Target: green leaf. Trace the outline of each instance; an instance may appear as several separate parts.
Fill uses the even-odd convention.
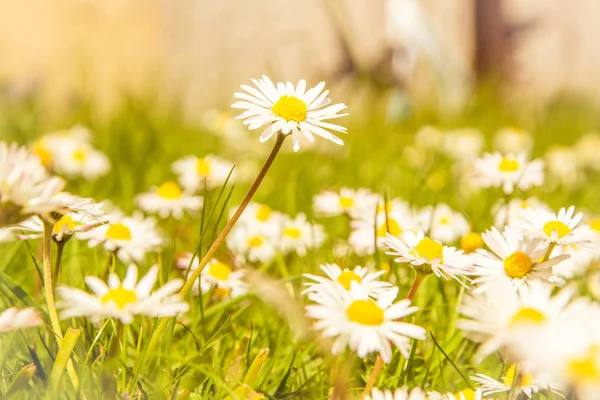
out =
[[[50,376],[50,386],[47,395],[54,393],[56,389],[60,387],[60,384],[70,358],[77,341],[81,333],[81,329],[68,328],[60,345]]]

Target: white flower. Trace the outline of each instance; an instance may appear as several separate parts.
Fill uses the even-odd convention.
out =
[[[294,252],[301,256],[305,256],[308,249],[317,248],[322,244],[325,238],[324,228],[320,225],[308,222],[305,214],[300,213],[293,219],[289,217],[284,218],[282,234],[279,244],[280,250],[285,254]]]
[[[320,266],[321,270],[328,276],[326,278],[317,275],[309,274],[304,274],[305,277],[315,281],[305,283],[306,288],[302,293],[307,294],[310,299],[314,301],[324,292],[328,292],[332,290],[331,286],[335,286],[339,289],[350,290],[352,282],[366,292],[367,296],[376,299],[389,295],[391,291],[397,290],[391,283],[379,280],[379,277],[386,271],[373,272],[369,273],[367,268],[357,266],[351,270],[347,268],[342,269],[336,264],[325,264]]]
[[[268,125],[259,138],[263,143],[279,131],[286,135],[291,133],[294,151],[298,151],[300,147],[300,135],[304,135],[309,142],[313,142],[316,135],[343,146],[343,141],[326,129],[346,133],[346,128],[326,122],[324,120],[342,117],[347,114],[337,114],[347,107],[341,103],[329,106],[331,101],[327,97],[329,90],[323,91],[325,83],[321,82],[316,87],[306,90],[306,82],[301,79],[295,87],[291,82],[284,83],[279,81],[276,86],[269,78],[263,75],[262,79],[252,80],[258,89],[245,85],[240,86],[248,93],[234,93],[235,97],[242,100],[235,103],[231,107],[246,110],[236,118],[244,119],[244,123],[252,130]]]
[[[376,388],[372,389],[371,393],[364,398],[364,400],[425,400],[426,398],[421,388],[417,387],[414,388],[409,392],[408,388],[404,387],[403,388],[399,388],[392,392],[388,390],[382,391]]]
[[[484,374],[478,373],[470,379],[482,385],[478,388],[482,391],[484,396],[511,391],[513,388],[515,378],[516,366],[514,363],[508,369],[500,382]],[[516,388],[517,394],[523,393],[529,398],[540,390],[544,390],[545,386],[539,384],[533,376],[527,373],[520,372],[520,379]],[[554,393],[560,395],[560,394],[555,385],[549,385],[550,390]]]
[[[569,187],[574,187],[578,186],[584,182],[585,175],[581,169],[579,163],[578,153],[573,147],[565,146],[553,146],[544,154],[544,159],[549,172],[556,180],[559,183]],[[552,178],[551,182],[555,180]]]
[[[23,329],[40,325],[42,320],[40,315],[34,308],[18,309],[13,307],[5,310],[0,315],[0,333]]]
[[[103,153],[87,143],[80,143],[73,141],[65,142],[57,149],[53,156],[53,168],[56,173],[70,177],[74,177],[81,176],[89,180],[94,180],[106,174],[110,169],[110,162],[107,156]]]
[[[91,132],[85,127],[80,125],[76,125],[71,128],[49,133],[44,135],[35,141],[31,146],[31,151],[39,158],[41,163],[46,167],[53,170],[55,168],[56,158],[60,156],[62,148],[72,148],[72,144],[78,144],[85,145],[90,143],[91,137]]]
[[[61,241],[66,238],[68,239],[76,233],[81,232],[86,232],[96,228],[106,223],[106,220],[103,214],[102,208],[102,204],[89,204],[88,211],[84,213],[72,212],[68,212],[64,214],[57,219],[53,226],[52,232],[53,238],[57,241]],[[44,229],[44,223],[39,217],[35,216],[26,220],[14,227],[9,229],[16,231],[20,231],[31,232],[27,235],[19,235],[19,239],[29,239],[43,237]]]
[[[93,295],[71,287],[61,286],[56,289],[61,299],[57,305],[62,310],[60,317],[64,319],[75,317],[89,317],[93,323],[97,323],[106,318],[113,318],[118,319],[125,324],[130,324],[136,315],[142,315],[152,317],[171,317],[188,310],[188,304],[182,301],[176,293],[181,287],[184,281],[178,279],[172,280],[153,292],[158,275],[158,266],[152,267],[147,274],[137,282],[138,271],[136,265],[131,265],[128,269],[125,277],[122,282],[114,272],[110,274],[107,283],[96,277],[90,276],[85,278],[86,285],[93,291]]]
[[[347,214],[352,218],[363,218],[370,213],[374,215],[379,197],[367,189],[357,189],[341,188],[339,192],[329,191],[325,191],[313,197],[313,208],[317,214],[328,217]]]
[[[181,219],[185,211],[197,211],[203,206],[203,198],[182,191],[178,185],[174,182],[168,181],[155,188],[151,192],[141,194],[137,196],[136,201],[139,207],[143,210],[150,213],[157,213],[162,219],[171,216],[176,219]]]
[[[482,134],[479,130],[471,128],[464,128],[446,132],[444,147],[445,152],[453,158],[460,162],[465,162],[471,160],[480,154],[484,144],[484,139]]]
[[[593,171],[597,171],[600,170],[600,160],[597,153],[600,151],[600,133],[596,132],[591,132],[582,136],[579,141],[575,146],[577,153],[578,164],[583,168],[589,169]]]
[[[539,208],[549,210],[547,205],[536,198],[530,197],[525,200],[521,199],[513,199],[508,202],[508,205],[501,201],[499,202],[493,207],[492,212],[494,216],[494,226],[499,229],[501,229],[506,225],[513,225],[518,223],[522,219],[521,210],[532,208]]]
[[[515,225],[524,236],[541,239],[547,243],[551,243],[559,245],[574,245],[591,249],[590,244],[594,238],[594,234],[588,225],[579,225],[584,215],[581,213],[574,215],[575,207],[573,205],[567,209],[562,207],[557,214],[549,212],[544,209],[528,208],[520,211],[521,218],[518,224]]]
[[[499,153],[495,153],[491,154],[487,153],[481,158],[476,160],[474,165],[475,169],[475,183],[482,187],[502,187],[505,194],[510,194],[514,191],[515,187],[522,190],[526,190],[534,186],[539,186],[543,184],[544,176],[544,164],[542,160],[528,161],[525,154],[509,154],[504,156]]]
[[[250,202],[240,217],[235,227],[243,227],[252,232],[259,232],[271,237],[277,237],[281,235],[284,216],[279,212],[272,210],[268,205]],[[230,218],[237,209],[233,208],[230,213]]]
[[[199,280],[194,283],[193,290],[194,294],[198,295],[201,289],[203,294],[215,289],[214,293],[222,297],[228,297],[235,298],[243,295],[249,291],[248,285],[243,280],[245,274],[245,270],[239,270],[233,271],[231,267],[224,263],[215,259],[211,259],[202,271]],[[177,268],[183,269],[187,275],[188,266],[190,268],[189,273],[197,269],[199,264],[199,260],[197,256],[191,263],[192,253],[186,253],[176,259]]]
[[[515,290],[522,286],[535,281],[550,283],[552,276],[552,267],[569,257],[568,255],[558,255],[545,260],[544,258],[548,250],[541,239],[524,239],[514,228],[506,227],[503,233],[494,228],[486,232],[482,236],[485,243],[491,251],[478,250],[475,260],[475,275],[480,276],[474,282],[481,285],[475,291],[479,293],[485,291],[488,283],[498,280],[504,280],[509,281]]]
[[[241,262],[245,261],[263,263],[268,263],[274,259],[276,252],[277,237],[268,232],[241,224],[236,224],[226,239],[227,246]]]
[[[309,317],[317,320],[314,327],[327,337],[336,337],[331,353],[339,354],[347,347],[356,352],[358,356],[362,358],[373,352],[379,353],[385,363],[391,362],[392,350],[390,342],[398,348],[404,357],[408,358],[411,338],[425,340],[425,329],[412,324],[396,321],[417,311],[417,307],[410,307],[410,300],[406,299],[393,304],[397,291],[392,295],[383,297],[376,302],[368,297],[366,293],[353,283],[351,291],[339,290],[332,290],[321,294],[317,300],[317,304],[306,306],[306,312]]]
[[[387,254],[397,257],[395,262],[408,262],[418,270],[431,268],[431,270],[437,277],[452,278],[462,283],[459,277],[464,277],[473,273],[473,262],[472,258],[464,254],[462,250],[457,250],[453,247],[449,247],[444,245],[438,241],[426,237],[422,231],[415,233],[409,232],[403,233],[399,239],[389,234],[381,241],[384,247],[388,249]]]
[[[529,153],[533,147],[533,138],[529,132],[513,127],[508,127],[499,130],[494,136],[494,148],[498,151],[504,154],[513,153]]]
[[[229,175],[231,175],[228,181],[229,184],[235,182],[236,173],[231,171],[234,167],[233,163],[208,153],[205,157],[188,156],[181,159],[172,164],[172,171],[177,174],[179,183],[187,190],[194,192],[203,190],[205,181],[207,189],[212,189],[221,186],[226,182]]]
[[[470,225],[463,215],[453,210],[446,204],[440,203],[432,207],[428,207],[420,211],[418,217],[422,222],[422,225],[429,228],[429,238],[450,244],[455,242],[470,231]]]
[[[109,251],[116,251],[117,256],[124,262],[131,262],[129,261],[141,262],[144,258],[147,252],[158,251],[163,241],[156,226],[156,220],[152,218],[145,218],[140,212],[136,212],[130,217],[125,216],[121,213],[114,213],[106,217],[108,223],[92,230],[88,232],[81,232],[77,234],[80,239],[89,239],[89,246],[93,247],[99,244],[103,244],[104,248]]]
[[[441,394],[437,392],[427,392],[427,400],[481,400],[483,396],[481,390],[479,389],[474,390],[470,388],[466,388],[454,393],[448,392],[450,393]]]

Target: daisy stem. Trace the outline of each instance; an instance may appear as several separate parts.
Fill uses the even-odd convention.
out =
[[[377,359],[372,372],[367,382],[363,391],[362,397],[365,398],[370,392],[374,385],[378,375],[382,368],[384,363],[380,354]],[[412,302],[417,291],[421,284],[427,276],[429,274],[418,271],[416,271],[415,277],[412,285],[406,298]]]
[[[225,240],[225,239],[248,205],[267,173],[280,150],[284,141],[287,136],[280,132],[277,136],[274,146],[271,152],[240,205],[226,225],[207,251],[199,263],[198,267],[189,275],[179,294],[181,298],[185,298],[188,293],[192,288],[194,283],[199,277],[202,271]],[[169,320],[165,318],[159,324],[153,334],[146,350],[146,354],[151,354],[157,345]]]
[[[542,262],[548,261],[554,248],[556,244],[551,242],[546,252]]]
[[[43,267],[44,292],[51,324],[57,344],[60,346],[62,342],[63,337],[55,304],[52,280],[51,248],[52,242],[52,235],[53,225],[45,220],[44,225],[43,250],[43,257],[42,261]],[[76,390],[78,389],[79,383],[72,361],[69,359],[67,366],[67,371],[71,381]]]

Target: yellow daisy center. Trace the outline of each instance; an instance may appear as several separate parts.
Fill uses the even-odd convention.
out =
[[[356,300],[350,304],[346,311],[347,316],[349,320],[363,325],[374,326],[381,325],[384,321],[384,311],[376,304],[370,300]]]
[[[551,237],[554,231],[556,231],[558,238],[562,238],[563,237],[571,232],[570,228],[562,222],[560,221],[552,221],[548,222],[544,225],[543,230],[546,234],[547,235]]]
[[[256,213],[256,219],[260,221],[264,222],[268,221],[272,212],[271,208],[265,205],[260,205]]]
[[[82,225],[82,223],[73,220],[71,216],[67,215],[63,215],[55,224],[53,230],[53,234],[58,234],[63,232],[63,230],[72,232],[76,230],[77,227]]]
[[[301,100],[297,98],[292,96],[284,95],[273,105],[272,110],[274,114],[288,121],[300,122],[305,120],[307,115],[307,105]]]
[[[180,198],[182,194],[182,190],[180,188],[175,182],[170,181],[164,183],[158,188],[157,192],[159,196],[165,199],[176,199]]]
[[[217,262],[210,265],[208,273],[217,280],[223,281],[227,281],[232,270],[228,266],[221,262]]]
[[[86,153],[83,150],[79,149],[72,153],[72,155],[73,159],[79,162],[81,162],[85,161],[86,157]]]
[[[106,232],[106,237],[115,240],[120,240],[127,241],[132,239],[131,231],[126,225],[119,223],[113,223],[115,224],[110,224]]]
[[[503,157],[499,165],[498,164],[498,169],[503,172],[514,172],[519,170],[520,166],[518,161],[516,160],[505,157]]]
[[[466,254],[470,254],[483,247],[483,240],[480,234],[475,232],[470,232],[461,238],[460,245],[461,243],[461,248]]]
[[[512,278],[522,278],[526,276],[533,268],[534,264],[530,257],[526,254],[522,252],[518,251],[508,256],[504,261],[504,270],[507,275]]]
[[[225,297],[229,295],[230,294],[230,290],[226,288],[217,288],[219,287],[215,288],[213,292],[215,296],[220,297]]]
[[[105,304],[111,301],[115,303],[119,309],[121,309],[137,300],[137,294],[133,291],[120,286],[115,289],[110,289],[103,297],[102,295],[101,301]]]
[[[465,388],[460,391],[453,394],[453,397],[458,400],[463,400],[461,399],[468,400],[475,400],[475,392],[473,389],[469,388]]]
[[[362,278],[352,271],[346,270],[347,271],[343,271],[337,279],[337,282],[341,284],[346,290],[350,290],[352,281],[357,281],[355,282],[360,283],[362,282]]]
[[[294,239],[297,239],[301,237],[302,235],[301,231],[298,228],[294,227],[286,227],[284,230],[284,235]]]
[[[392,218],[388,217],[387,224],[385,220],[379,227],[377,231],[377,237],[385,237],[386,233],[390,233],[393,236],[399,236],[403,231],[397,221]]]
[[[210,165],[205,158],[199,158],[197,162],[196,169],[197,167],[197,174],[201,177],[205,178],[209,176],[211,170]]]
[[[439,262],[443,262],[443,248],[442,244],[436,241],[429,238],[425,237],[415,246],[415,250],[421,258],[426,258],[430,261],[435,259],[439,259]]]
[[[33,147],[32,150],[35,155],[37,155],[43,165],[47,167],[51,165],[53,160],[53,158],[51,152],[45,148],[41,142],[36,142]]]
[[[592,220],[589,224],[590,228],[594,230],[600,232],[600,218],[595,218],[597,219]]]
[[[251,237],[248,241],[248,245],[251,247],[258,247],[262,246],[264,241],[263,240],[260,236],[253,236],[255,237]]]
[[[385,212],[389,214],[392,210],[393,207],[392,202],[388,201],[384,205],[380,203],[377,206],[377,213]]]
[[[544,313],[534,308],[530,307],[522,307],[512,318],[510,324],[513,327],[517,326],[530,325],[537,325],[541,324],[546,321],[546,317]]]
[[[600,378],[600,366],[597,361],[598,351],[598,346],[594,345],[593,344],[583,357],[572,359],[568,361],[567,372],[572,379],[576,382],[582,383],[585,382],[597,382]]]
[[[353,206],[355,202],[354,198],[344,196],[340,196],[339,199],[339,203],[342,208],[347,210]]]

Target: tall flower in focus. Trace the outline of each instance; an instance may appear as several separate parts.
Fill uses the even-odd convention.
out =
[[[313,88],[306,90],[306,81],[301,79],[295,87],[291,82],[279,82],[275,85],[269,78],[263,75],[262,79],[252,80],[256,88],[244,84],[240,87],[248,93],[234,93],[235,97],[241,100],[233,104],[232,108],[238,108],[246,110],[236,118],[244,120],[244,123],[251,131],[267,125],[258,139],[263,143],[279,131],[286,135],[291,134],[294,152],[300,150],[300,138],[301,134],[310,142],[314,142],[314,134],[343,146],[343,141],[327,130],[346,133],[346,128],[324,121],[341,117],[347,114],[338,114],[347,107],[342,103],[329,106],[331,100],[327,97],[329,90],[323,91],[326,83],[322,82]]]
[[[526,190],[534,186],[539,186],[543,184],[544,178],[544,164],[542,160],[538,160],[528,161],[526,154],[511,154],[503,155],[499,153],[495,153],[491,154],[487,153],[482,158],[475,160],[475,183],[482,187],[501,187],[505,194],[512,194],[516,187],[522,190]]]

